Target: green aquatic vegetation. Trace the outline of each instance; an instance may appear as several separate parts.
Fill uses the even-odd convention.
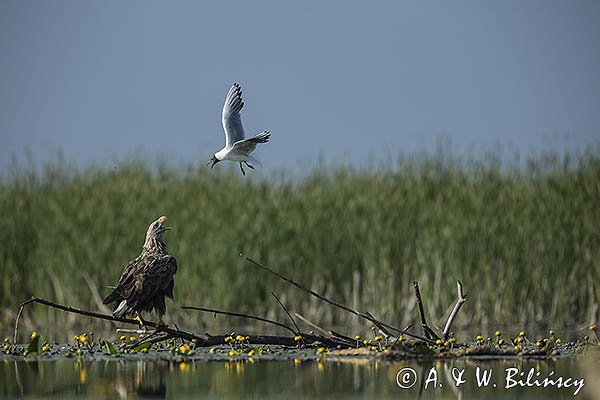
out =
[[[495,162],[454,160],[441,156],[399,162],[397,166],[356,169],[340,166],[327,169],[318,167],[301,177],[288,177],[286,172],[269,177],[240,176],[238,170],[210,171],[203,167],[181,170],[165,165],[154,168],[143,162],[122,163],[117,169],[50,166],[40,172],[23,168],[6,174],[0,181],[0,332],[10,333],[19,303],[33,295],[90,310],[106,311],[100,300],[117,280],[126,262],[138,254],[148,222],[165,214],[175,229],[167,234],[167,244],[181,266],[175,277],[175,303],[167,302],[166,322],[181,321],[182,328],[221,331],[236,325],[233,319],[185,312],[177,306],[194,305],[283,319],[279,305],[269,297],[273,290],[295,311],[322,325],[342,327],[344,332],[355,331],[356,318],[319,303],[272,277],[250,268],[238,255],[242,253],[269,264],[335,300],[373,313],[379,319],[403,325],[415,322],[410,282],[421,281],[431,323],[437,325],[456,298],[452,283],[460,278],[471,296],[456,322],[484,332],[488,326],[576,326],[588,321],[594,306],[600,299],[600,236],[600,158],[593,151],[568,160],[535,158],[521,169],[498,166]],[[33,308],[23,315],[26,328],[43,327],[50,339],[88,329],[104,334],[113,327],[101,322],[64,316],[53,310]]]

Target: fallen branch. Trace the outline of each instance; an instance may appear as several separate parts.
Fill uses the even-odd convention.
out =
[[[372,322],[381,332],[385,337],[386,339],[389,337],[393,337],[393,334],[384,326],[377,321],[378,322],[375,322],[376,320],[374,316],[369,312],[366,312],[366,314],[373,318]],[[405,328],[406,331],[409,328]]]
[[[199,307],[189,306],[182,306],[181,309],[192,310],[200,311],[209,313],[226,315],[238,317],[243,318],[256,320],[275,325],[288,330],[295,335],[296,331],[288,325],[275,321],[260,317],[246,314],[231,312],[217,310]]]
[[[163,325],[159,326],[155,323],[148,321],[144,324],[155,329],[152,335],[156,335],[163,333],[164,335],[147,340],[143,340],[142,343],[147,342],[155,343],[173,338],[177,338],[189,341],[194,342],[196,347],[208,347],[226,344],[226,339],[231,335],[202,336],[198,335],[178,329],[173,329]],[[15,323],[14,338],[14,343],[17,343],[19,321],[25,306],[32,303],[37,303],[67,312],[90,317],[109,321],[125,323],[135,325],[140,325],[137,320],[125,318],[121,318],[95,312],[83,310],[73,307],[64,305],[40,298],[33,297],[21,304]],[[278,345],[294,347],[298,345],[294,337],[259,335],[254,336],[244,335],[242,336],[248,336],[248,344],[265,345]],[[332,341],[330,339],[309,334],[301,334],[302,338],[305,344],[310,344],[318,342],[327,347],[332,348],[340,346],[340,343]],[[272,321],[261,319],[266,322],[270,322],[296,333],[291,327]],[[208,310],[211,312],[224,313],[217,310]],[[136,346],[140,344],[139,342],[132,345]],[[258,316],[253,319],[259,319]]]
[[[421,321],[421,324],[425,337],[432,340],[438,340],[439,338],[427,324],[422,301],[420,293],[419,286],[417,281],[413,281],[413,285],[414,289]]]
[[[357,340],[336,332],[332,330],[327,330],[323,328],[312,322],[298,313],[295,313],[295,316],[308,325],[314,329],[318,331],[323,335],[328,338],[335,341],[339,341],[341,345],[352,347],[357,347]]]
[[[109,315],[83,310],[69,306],[59,304],[42,298],[33,297],[23,303],[22,302],[16,319],[14,333],[14,343],[17,343],[19,321],[25,306],[32,303],[38,303],[57,309],[76,314],[109,321],[118,322],[136,325],[139,325],[139,321],[132,319],[116,317]],[[165,326],[157,326],[155,322],[145,321],[145,325],[169,334],[173,337],[178,337],[190,341],[194,339],[198,341],[204,341],[206,338],[187,332]]]
[[[369,314],[355,310],[327,298],[283,275],[267,266],[247,257],[242,254],[240,254],[245,260],[260,268],[261,268],[273,274],[283,280],[314,296],[321,300],[360,317],[369,321],[374,324],[377,323],[388,329],[393,330],[401,334],[433,344],[435,341],[428,338],[413,334],[399,328],[375,319]]]
[[[457,301],[447,321],[443,333],[443,337],[445,341],[449,338],[451,326],[459,311],[462,306],[466,301],[466,296],[463,291],[463,287],[461,282],[457,279]]]
[[[149,342],[151,343],[155,343],[167,340],[173,338],[167,333],[162,332],[157,330],[156,330],[145,336],[136,342],[132,344],[127,346],[128,349],[132,349],[141,345]]]
[[[297,333],[297,334],[301,335],[302,332],[301,331],[296,323],[294,319],[289,312],[285,306],[275,294],[274,292],[271,292],[271,294],[276,300],[283,309],[289,318],[296,329]]]

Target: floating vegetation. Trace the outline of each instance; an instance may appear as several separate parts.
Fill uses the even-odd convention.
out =
[[[179,361],[199,359],[256,361],[289,359],[297,363],[304,361],[324,361],[350,357],[371,358],[386,360],[446,358],[549,358],[573,356],[588,351],[600,353],[600,341],[595,337],[587,337],[578,341],[564,342],[554,334],[531,341],[519,340],[526,336],[517,334],[509,343],[489,337],[481,340],[481,335],[470,341],[460,342],[453,337],[443,342],[428,344],[398,338],[392,340],[377,336],[372,339],[365,339],[354,347],[342,349],[328,348],[315,344],[294,346],[268,345],[255,346],[249,343],[250,336],[230,335],[225,337],[226,344],[207,347],[200,347],[192,341],[188,342],[173,338],[167,341],[156,343],[137,344],[142,338],[136,339],[133,344],[121,337],[114,339],[95,338],[92,332],[74,336],[73,342],[65,344],[49,343],[35,331],[31,333],[29,342],[25,344],[14,344],[9,338],[5,338],[0,353],[3,358],[44,358],[48,359],[77,357],[89,359],[120,358],[146,358]]]

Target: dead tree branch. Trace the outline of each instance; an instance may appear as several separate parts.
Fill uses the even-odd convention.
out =
[[[388,337],[392,337],[393,335],[387,328],[378,322],[374,322],[377,321],[373,315],[369,312],[366,312],[366,314],[373,318],[372,322],[382,333],[386,338],[387,339]],[[409,328],[405,328],[406,331]]]
[[[245,314],[240,313],[223,311],[212,309],[199,307],[189,306],[182,306],[181,309],[201,311],[209,313],[226,315],[238,317],[243,318],[256,320],[275,325],[285,329],[291,332],[296,336],[296,331],[291,327],[285,324],[279,322],[256,316]]]
[[[155,329],[151,336],[158,335],[142,342],[149,342],[154,343],[167,340],[173,338],[178,338],[189,341],[193,341],[197,347],[207,347],[226,344],[226,338],[231,335],[218,335],[214,336],[204,335],[198,335],[178,329],[170,328],[166,326],[159,326],[155,323],[148,321],[144,324]],[[138,321],[133,319],[121,318],[95,312],[83,310],[73,307],[64,305],[40,298],[34,297],[22,303],[15,322],[14,343],[17,343],[19,320],[26,305],[33,303],[37,303],[67,312],[99,319],[115,322],[125,323],[135,325],[139,325]],[[254,336],[248,336],[248,343],[259,345],[278,345],[294,347],[298,345],[294,337],[259,335]],[[344,344],[325,337],[316,336],[311,334],[301,334],[303,342],[306,344],[320,343],[325,346],[331,348],[338,347],[342,345],[348,346]],[[273,323],[295,333],[291,327],[276,322],[256,317],[242,315],[235,316],[250,317],[267,322]],[[236,313],[219,312],[218,310],[200,309],[202,311],[232,315]],[[140,341],[134,345],[139,345]]]
[[[431,339],[413,334],[399,328],[375,319],[371,316],[369,314],[352,309],[342,304],[329,299],[302,285],[291,279],[286,277],[278,272],[269,267],[241,254],[240,254],[245,260],[260,268],[261,268],[273,274],[279,278],[285,281],[319,299],[330,304],[369,321],[372,323],[377,323],[388,329],[393,330],[401,334],[430,343],[435,343]]]
[[[73,307],[59,304],[42,298],[33,297],[23,303],[22,302],[16,319],[14,333],[14,342],[17,343],[19,321],[25,306],[32,303],[38,303],[67,312],[99,319],[136,325],[140,325],[138,321],[132,319],[116,317],[109,315],[83,310]],[[202,341],[206,340],[206,337],[202,337],[191,333],[163,326],[157,326],[157,324],[149,321],[145,321],[145,325],[177,337],[190,341],[194,339],[198,341]]]
[[[438,340],[439,338],[427,324],[424,309],[420,292],[418,282],[413,280],[413,285],[418,306],[419,314],[420,314],[421,324],[425,337],[432,340]]]
[[[271,292],[271,294],[276,300],[283,309],[289,318],[296,329],[298,335],[302,333],[295,321],[285,306],[275,294],[274,292]]]
[[[295,313],[295,316],[308,325],[319,332],[326,337],[330,339],[335,341],[339,341],[341,345],[352,347],[357,347],[357,340],[351,338],[342,334],[336,332],[332,330],[327,330],[314,323],[298,313]]]
[[[457,301],[447,321],[443,332],[443,336],[444,340],[448,339],[450,334],[450,330],[453,322],[462,306],[466,301],[466,296],[463,291],[463,287],[461,282],[457,279]]]

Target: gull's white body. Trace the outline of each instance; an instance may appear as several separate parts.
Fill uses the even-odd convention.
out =
[[[230,89],[225,100],[222,112],[222,123],[225,134],[226,142],[225,147],[214,154],[212,161],[213,165],[220,161],[226,160],[239,162],[243,173],[245,174],[241,163],[244,163],[251,168],[254,168],[248,162],[260,164],[251,154],[255,149],[257,144],[268,142],[270,135],[268,131],[262,132],[250,138],[246,139],[241,119],[241,110],[244,104],[241,96],[242,92],[239,84],[234,83]]]

